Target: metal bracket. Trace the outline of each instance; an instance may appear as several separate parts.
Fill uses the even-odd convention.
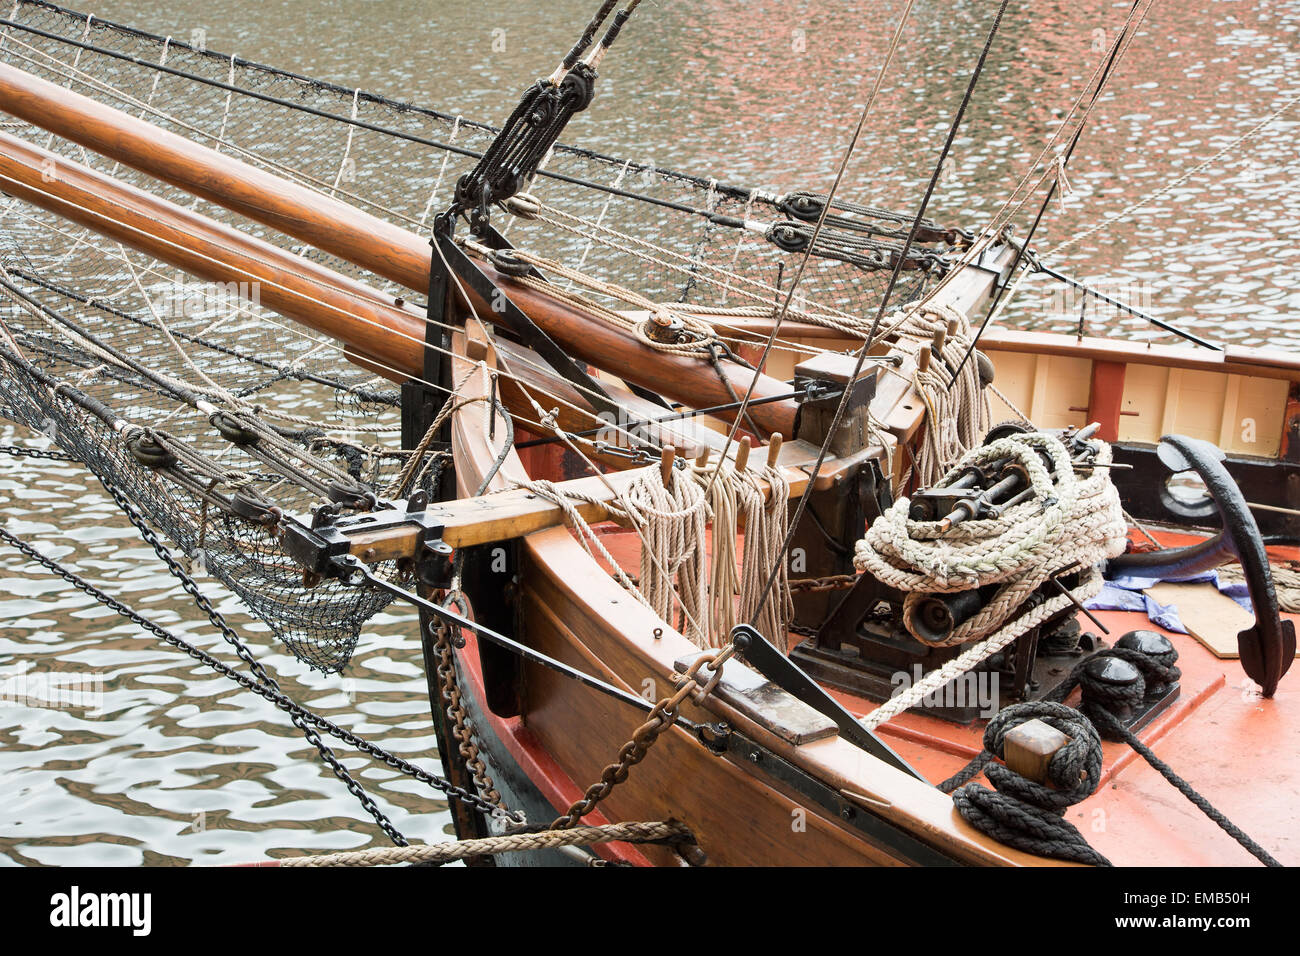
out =
[[[297,517],[285,516],[282,520],[284,549],[305,571],[327,576],[337,571],[336,562],[353,553],[358,536],[375,532],[393,532],[408,528],[413,535],[401,535],[403,554],[385,553],[378,559],[395,558],[418,558],[424,548],[440,543],[444,527],[424,509],[422,496],[412,496],[405,506],[410,510],[390,509],[319,522],[305,522]]]
[[[451,241],[449,232],[442,240],[441,248],[449,266],[456,276],[493,309],[499,320],[522,344],[536,352],[562,376],[579,389],[597,412],[610,414],[616,422],[623,413],[620,405],[613,401],[600,383],[549,337],[509,296],[501,286],[497,285],[463,249]],[[514,247],[490,225],[476,238],[493,250],[508,251]],[[542,280],[542,275],[530,267],[527,274]]]
[[[839,729],[842,738],[896,768],[904,771],[921,780],[926,779],[892,749],[863,725],[805,672],[749,625],[740,624],[731,633],[731,639],[742,652],[746,661],[765,677],[833,721]]]

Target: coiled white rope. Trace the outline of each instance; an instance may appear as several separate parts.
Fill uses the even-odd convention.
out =
[[[969,318],[964,312],[945,304],[933,303],[906,310],[889,326],[889,331],[923,349],[930,349],[936,331],[944,329],[945,335],[940,352],[924,371],[918,366],[912,379],[927,408],[927,426],[915,460],[916,473],[921,485],[931,485],[966,451],[978,444],[990,425],[990,406],[980,382],[977,362],[966,361],[961,373],[950,387],[950,369],[958,368],[973,339]]]
[[[700,648],[722,647],[738,620],[752,618],[771,570],[781,564],[775,599],[767,601],[754,626],[781,648],[794,610],[781,554],[788,518],[789,485],[780,469],[765,466],[738,472],[727,463],[713,482],[714,467],[672,468],[666,487],[658,466],[641,469],[614,501],[601,501],[616,517],[637,529],[642,544],[638,581],[632,582],[575,507],[575,500],[598,500],[563,491],[552,482],[537,480],[513,483],[561,508],[581,547],[603,564],[635,598],[671,625],[675,603],[681,614],[681,632]],[[743,515],[745,528],[742,558],[738,561],[737,531]],[[711,549],[706,531],[712,521]]]
[[[788,626],[794,615],[793,602],[788,585],[788,564],[783,560],[788,518],[789,484],[778,468],[765,467],[757,471],[752,469],[740,474],[733,474],[731,484],[745,518],[745,525],[739,618],[751,622],[755,628],[784,652],[786,648]],[[777,572],[771,599],[764,602],[765,585],[776,568]],[[761,482],[766,482],[767,494]]]
[[[1074,566],[1085,568],[1123,552],[1128,529],[1116,490],[1109,476],[1110,446],[1094,439],[1097,451],[1090,476],[1076,477],[1068,450],[1058,438],[1044,433],[1029,433],[1000,439],[972,451],[938,483],[941,488],[958,479],[967,467],[1009,458],[1024,469],[1035,495],[996,518],[970,519],[944,532],[939,521],[914,521],[908,518],[909,500],[903,497],[873,524],[855,550],[855,567],[908,594],[904,607],[904,623],[915,637],[911,614],[925,594],[961,592],[997,583],[1002,586],[982,610],[958,626],[939,646],[961,644],[987,636],[1008,618],[1048,577]],[[1052,460],[1050,471],[1039,455],[1039,449]]]
[[[936,646],[951,646],[985,638],[876,709],[861,722],[872,729],[900,714],[1074,602],[1092,598],[1102,587],[1098,563],[1124,552],[1128,526],[1115,488],[1109,476],[1110,446],[1093,439],[1096,454],[1090,476],[1077,478],[1066,446],[1056,437],[1040,432],[1003,438],[971,452],[939,482],[942,487],[957,479],[969,466],[1011,457],[1024,468],[1036,495],[993,519],[968,520],[944,532],[937,521],[913,521],[908,518],[909,499],[901,499],[876,521],[856,547],[855,567],[906,593],[903,623],[917,639]],[[1000,583],[1000,589],[981,611],[962,623],[942,642],[926,641],[913,629],[911,613],[925,594],[957,592]],[[1068,593],[1053,596],[1012,620],[1019,607],[1047,578],[1072,567],[1080,568],[1079,583]],[[1040,449],[1052,460],[1050,471],[1038,453]]]
[[[706,532],[709,513],[707,497],[702,486],[687,470],[670,469],[667,487],[656,468],[645,469],[628,488],[622,498],[623,505],[640,520],[642,541],[639,586],[651,608],[664,620],[669,621],[675,596],[683,612],[685,636],[701,647],[710,646],[709,614],[705,613],[708,606],[708,566],[706,550]]]

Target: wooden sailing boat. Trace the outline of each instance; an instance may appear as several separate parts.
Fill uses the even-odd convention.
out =
[[[953,679],[937,683],[937,702],[864,726],[904,678],[942,672],[963,648],[943,643],[981,611],[934,594],[915,628],[899,624],[905,600],[854,569],[854,543],[904,495],[945,503],[930,519],[981,520],[1007,500],[984,496],[1003,474],[944,498],[962,455],[952,456],[928,373],[964,371],[969,393],[1022,424],[989,440],[1064,428],[1061,447],[1082,448],[1081,476],[1104,473],[1143,532],[1164,550],[1188,546],[1217,511],[1226,523],[1224,546],[1112,560],[1150,574],[1175,576],[1239,556],[1258,620],[1237,626],[1230,601],[1207,583],[1179,585],[1190,635],[1166,633],[1182,675],[1160,684],[1148,677],[1117,719],[1271,853],[1284,855],[1296,819],[1289,803],[1290,762],[1274,746],[1294,733],[1300,717],[1277,687],[1295,654],[1292,615],[1279,612],[1268,565],[1297,555],[1260,537],[1293,535],[1300,361],[1258,349],[1198,350],[989,329],[978,341],[966,320],[1013,285],[1025,249],[998,228],[970,238],[931,229],[953,258],[889,335],[875,336],[834,308],[732,309],[710,302],[613,308],[572,289],[585,278],[564,262],[512,247],[472,203],[458,207],[473,235],[454,236],[448,217],[428,235],[357,207],[312,183],[234,158],[9,64],[0,64],[0,108],[21,122],[273,232],[266,239],[21,137],[0,133],[0,187],[8,195],[206,281],[257,283],[262,306],[342,344],[347,360],[402,387],[402,468],[390,492],[352,471],[310,476],[318,437],[257,430],[260,412],[213,388],[187,398],[173,379],[153,383],[190,405],[236,449],[279,471],[272,482],[239,482],[213,501],[222,473],[186,477],[184,444],[111,408],[121,378],[90,394],[29,362],[35,340],[12,324],[4,354],[15,380],[54,407],[70,402],[131,454],[81,456],[106,480],[146,469],[266,533],[267,563],[300,580],[303,604],[355,584],[420,605],[435,722],[449,780],[537,823],[676,820],[688,827],[694,845],[603,843],[593,852],[616,862],[788,865],[1043,865],[1061,861],[1009,845],[998,828],[977,827],[936,785],[981,753],[987,713],[943,696]],[[1124,633],[1153,630],[1144,612],[1074,609],[1092,566],[1056,564],[996,633],[1043,615],[962,672],[993,681],[993,707],[1039,700],[1073,683],[1136,686],[1109,647]],[[1097,743],[1090,791],[1066,812],[1094,850],[1074,848],[1075,860],[1175,864],[1246,862],[1246,855],[1194,807],[1166,799],[1167,784],[1123,740]],[[776,630],[709,630],[699,601],[687,608],[686,551],[707,566],[762,557],[744,542],[783,532],[800,499],[811,516],[784,542],[805,552]],[[656,508],[629,509],[630,490],[706,495],[720,479],[763,499],[738,522],[678,545],[669,574],[645,553]],[[1050,781],[1050,762],[1073,745],[1038,728],[1009,740],[1007,762]],[[61,10],[64,38],[11,19],[9,41],[39,36],[108,58],[107,47],[74,38],[92,22]],[[411,479],[434,451],[449,452],[456,481],[436,499]],[[1168,467],[1201,474],[1214,500],[1188,503],[1160,493]],[[106,366],[148,378],[106,335],[74,341]],[[461,801],[452,806],[463,839],[500,831],[502,822]],[[801,251],[811,257],[829,217],[855,211],[812,202]],[[905,244],[870,249],[897,275],[922,263],[908,256],[920,219]],[[1172,432],[1219,445],[1236,485],[1219,482],[1221,463],[1201,446],[1159,440]],[[539,217],[539,203],[516,191],[493,200],[522,220]],[[656,573],[668,582],[668,611],[636,596]],[[295,503],[274,496],[288,474],[302,478]],[[274,233],[331,257],[297,256]],[[193,364],[156,311],[157,328]],[[970,428],[989,416],[953,409]],[[767,587],[786,572],[783,546]],[[1090,661],[1112,670],[1080,678]],[[1264,695],[1242,691],[1247,673]],[[429,294],[425,311],[406,297]],[[578,235],[600,234],[589,218]]]

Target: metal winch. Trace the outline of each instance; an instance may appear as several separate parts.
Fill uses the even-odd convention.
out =
[[[790,656],[821,682],[883,702],[898,691],[900,675],[911,681],[940,667],[967,649],[965,644],[947,643],[958,628],[985,609],[1002,588],[996,583],[957,592],[909,594],[863,573],[812,635],[793,650]],[[1066,679],[1075,666],[1107,647],[1097,634],[1083,632],[1075,616],[1080,607],[1068,605],[962,676],[997,675],[986,683],[996,700],[964,700],[958,695],[925,708],[927,714],[967,723],[1009,703],[1043,698]],[[1022,461],[1010,455],[971,466],[942,485],[918,490],[910,497],[908,517],[915,522],[936,522],[941,535],[962,524],[1000,518],[1011,508],[1033,500],[1037,493]],[[1058,569],[1025,597],[1013,616],[1018,617],[1078,587],[1086,569],[1077,564]],[[1075,472],[1087,472],[1096,466],[1101,443],[1095,441],[1096,425],[1060,433]],[[1030,429],[1017,423],[994,427],[985,438],[985,445]],[[1055,463],[1041,450],[1038,455],[1051,473]],[[1044,509],[1055,503],[1049,498],[1041,502]]]

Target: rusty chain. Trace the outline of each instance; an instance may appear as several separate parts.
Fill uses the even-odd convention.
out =
[[[675,723],[680,705],[691,695],[698,692],[695,698],[697,702],[712,692],[720,680],[722,667],[738,650],[734,640],[721,648],[716,654],[699,656],[679,679],[678,688],[674,694],[663,698],[656,703],[647,720],[636,729],[631,737],[618,752],[617,761],[605,767],[599,780],[588,788],[583,797],[571,805],[567,812],[552,823],[551,829],[567,829],[575,826],[613,791],[614,787],[626,780],[632,767],[641,762],[660,735]],[[703,666],[713,673],[702,686],[698,674]]]
[[[790,579],[788,587],[791,593],[823,593],[849,589],[855,585],[860,575],[855,574],[842,574],[815,578]]]
[[[512,813],[507,810],[473,739],[473,727],[463,704],[454,660],[451,636],[451,627],[446,621],[438,620],[432,623],[438,660],[435,670],[445,712],[452,721],[452,731],[459,753],[471,773],[479,795],[514,822],[521,823],[519,811]],[[447,603],[458,603],[457,597],[452,596]]]

